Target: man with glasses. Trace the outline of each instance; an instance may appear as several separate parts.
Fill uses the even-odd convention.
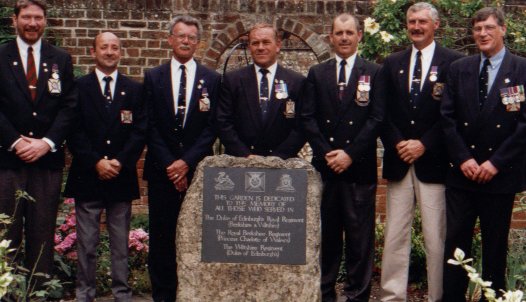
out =
[[[148,266],[152,285],[152,294],[154,301],[175,301],[177,285],[175,250],[176,225],[181,205],[197,164],[206,156],[212,154],[212,146],[216,136],[211,124],[220,75],[196,62],[193,58],[203,29],[198,19],[185,15],[179,15],[172,20],[169,26],[168,42],[174,52],[170,61],[145,73],[144,82],[145,101],[147,105],[149,122],[147,152],[144,171],[144,177],[148,182],[150,243]]]
[[[526,60],[511,54],[504,44],[506,26],[504,13],[500,9],[488,7],[477,11],[472,19],[472,30],[474,41],[481,53],[457,61],[451,65],[441,109],[444,131],[448,141],[447,145],[451,163],[446,182],[446,205],[447,229],[445,245],[445,259],[452,259],[455,248],[461,248],[466,254],[466,259],[471,257],[472,238],[476,220],[479,219],[482,238],[482,279],[492,282],[491,287],[496,291],[506,288],[505,273],[506,269],[508,237],[515,194],[521,190],[521,184],[524,174],[523,165],[525,157],[524,147],[526,143],[526,108],[524,88],[526,81]],[[444,269],[444,294],[443,301],[465,301],[465,294],[468,284],[466,273],[461,267],[449,265],[446,261]]]

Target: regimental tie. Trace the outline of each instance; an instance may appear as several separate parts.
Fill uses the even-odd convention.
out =
[[[416,52],[416,58],[414,67],[413,71],[413,75],[411,83],[410,98],[410,103],[413,109],[416,109],[416,107],[421,90],[422,65],[421,58],[421,51]]]
[[[111,81],[113,80],[111,76],[106,76],[102,79],[105,83],[104,90],[105,106],[106,110],[109,110],[112,102],[111,88],[110,85]]]
[[[26,77],[28,84],[29,89],[32,100],[35,101],[36,97],[37,89],[37,77],[35,63],[33,52],[33,48],[29,45],[27,52],[27,68]]]
[[[345,67],[347,63],[346,60],[341,60],[340,65],[338,80],[338,98],[341,102],[343,99],[346,86],[346,78]]]
[[[487,98],[488,88],[488,78],[489,80],[488,71],[488,67],[491,67],[491,64],[488,58],[486,58],[483,64],[479,77],[479,104],[480,108],[482,108]]]
[[[261,69],[259,70],[262,75],[260,83],[260,91],[259,95],[260,99],[260,104],[261,112],[263,120],[265,120],[267,112],[268,112],[269,98],[269,82],[267,77],[267,73],[269,73],[269,70],[265,69]]]
[[[185,65],[180,65],[181,73],[179,89],[177,108],[177,116],[176,114],[177,125],[179,129],[183,129],[186,110],[186,80],[187,82],[186,70]]]

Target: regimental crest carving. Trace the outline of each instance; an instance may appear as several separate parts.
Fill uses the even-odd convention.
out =
[[[214,179],[216,183],[214,187],[217,190],[225,191],[224,190],[230,191],[234,189],[235,185],[235,184],[230,178],[226,172],[219,172],[217,177],[215,178]]]
[[[280,182],[279,186],[276,189],[276,191],[289,192],[294,192],[296,191],[294,187],[292,185],[292,177],[288,174],[283,174],[280,178]]]
[[[245,173],[245,190],[248,192],[265,192],[265,172],[249,172]]]

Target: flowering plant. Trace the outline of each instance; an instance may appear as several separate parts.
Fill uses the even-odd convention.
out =
[[[457,248],[454,252],[454,260],[450,259],[447,261],[449,264],[461,266],[468,274],[470,281],[480,287],[484,291],[484,296],[488,301],[493,302],[523,302],[522,298],[524,294],[522,291],[518,290],[513,291],[509,290],[505,292],[506,291],[501,290],[503,296],[496,299],[496,294],[495,290],[491,288],[491,282],[483,280],[477,272],[476,269],[468,264],[474,260],[471,258],[465,259],[465,253],[461,249]]]

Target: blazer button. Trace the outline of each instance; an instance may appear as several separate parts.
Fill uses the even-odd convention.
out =
[[[497,123],[496,128],[501,128],[501,126],[502,125],[498,124]]]
[[[28,135],[32,137],[34,134],[31,130],[28,134]]]
[[[466,126],[470,125],[466,122],[464,122],[464,126],[468,127]]]
[[[109,156],[107,156],[102,157],[106,160],[110,159],[107,157]]]
[[[179,147],[182,148],[184,147],[184,145],[181,141],[181,143],[179,143]]]
[[[350,120],[349,125],[353,125],[353,121],[351,121]]]
[[[177,132],[179,130],[176,128],[174,128],[174,131]]]
[[[349,144],[351,142],[348,140],[346,140],[346,143]]]
[[[335,138],[331,137],[329,138],[330,142],[333,142],[335,140],[333,139]]]
[[[454,167],[454,164],[450,162],[450,164],[449,162],[450,167]]]
[[[106,144],[110,145],[112,143],[110,142],[112,141],[108,140],[107,139]]]
[[[269,153],[272,153],[274,151],[270,150],[269,149]]]
[[[475,145],[471,145],[471,147],[470,145],[471,149],[475,149]]]
[[[488,151],[492,151],[493,149],[494,148],[489,148]]]
[[[411,125],[414,125],[415,124],[414,120],[412,120],[410,121]]]
[[[326,123],[330,123],[330,120],[327,120]]]
[[[254,146],[250,146],[250,149],[253,150],[256,148]]]
[[[37,113],[35,112],[32,113],[33,116],[37,116]]]

